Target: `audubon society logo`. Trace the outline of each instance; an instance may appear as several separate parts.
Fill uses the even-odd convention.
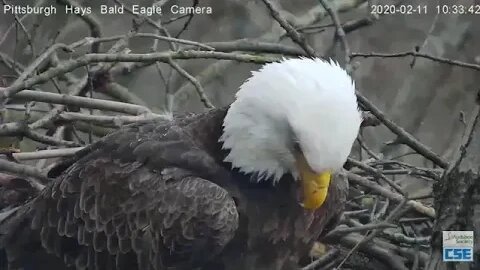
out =
[[[473,231],[443,231],[443,262],[466,262],[473,261],[474,234]]]

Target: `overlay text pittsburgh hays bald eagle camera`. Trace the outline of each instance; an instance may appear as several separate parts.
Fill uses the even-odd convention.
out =
[[[287,270],[297,269],[299,260],[307,255],[313,243],[336,224],[343,210],[348,188],[346,178],[341,171],[360,128],[361,120],[352,79],[338,64],[317,59],[291,59],[266,65],[250,77],[240,88],[233,103],[229,106],[194,115],[179,115],[166,119],[128,125],[82,150],[50,171],[49,176],[55,179],[36,198],[12,212],[0,225],[0,247],[7,253],[9,269],[39,269],[42,260],[42,269],[131,269]]]

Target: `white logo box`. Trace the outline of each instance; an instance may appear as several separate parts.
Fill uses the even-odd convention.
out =
[[[474,244],[474,232],[472,231],[443,231],[443,246],[446,247],[469,247],[473,248]]]

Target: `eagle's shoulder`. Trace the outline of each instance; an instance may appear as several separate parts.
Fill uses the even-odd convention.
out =
[[[121,152],[111,150],[117,150],[119,145],[129,146],[131,142],[140,138],[149,136],[157,130],[162,128],[166,129],[171,125],[171,121],[163,119],[157,120],[156,119],[148,122],[134,123],[126,125],[115,131],[101,138],[97,141],[76,152],[73,156],[67,158],[59,162],[48,171],[48,176],[51,178],[55,178],[59,176],[67,169],[71,166],[83,160],[93,159],[97,158],[118,156]],[[122,149],[127,150],[128,148],[123,147]]]
[[[138,162],[144,164],[152,169],[158,170],[170,166],[192,166],[194,170],[207,170],[215,165],[215,161],[209,148],[215,147],[218,140],[218,129],[222,127],[221,119],[223,110],[218,109],[199,114],[188,113],[176,114],[170,119],[155,119],[147,122],[133,123],[122,127],[81,150],[71,157],[66,159],[52,167],[48,173],[48,177],[55,178],[59,176],[72,166],[82,166],[87,162],[104,159],[122,163],[131,163]]]

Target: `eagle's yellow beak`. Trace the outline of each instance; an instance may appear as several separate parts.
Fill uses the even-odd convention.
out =
[[[317,209],[323,205],[327,196],[329,186],[331,179],[331,171],[326,171],[319,173],[315,173],[310,167],[303,156],[302,154],[301,156],[297,158],[297,166],[300,176],[302,182],[303,190],[303,201],[302,206],[306,209],[313,210]]]

